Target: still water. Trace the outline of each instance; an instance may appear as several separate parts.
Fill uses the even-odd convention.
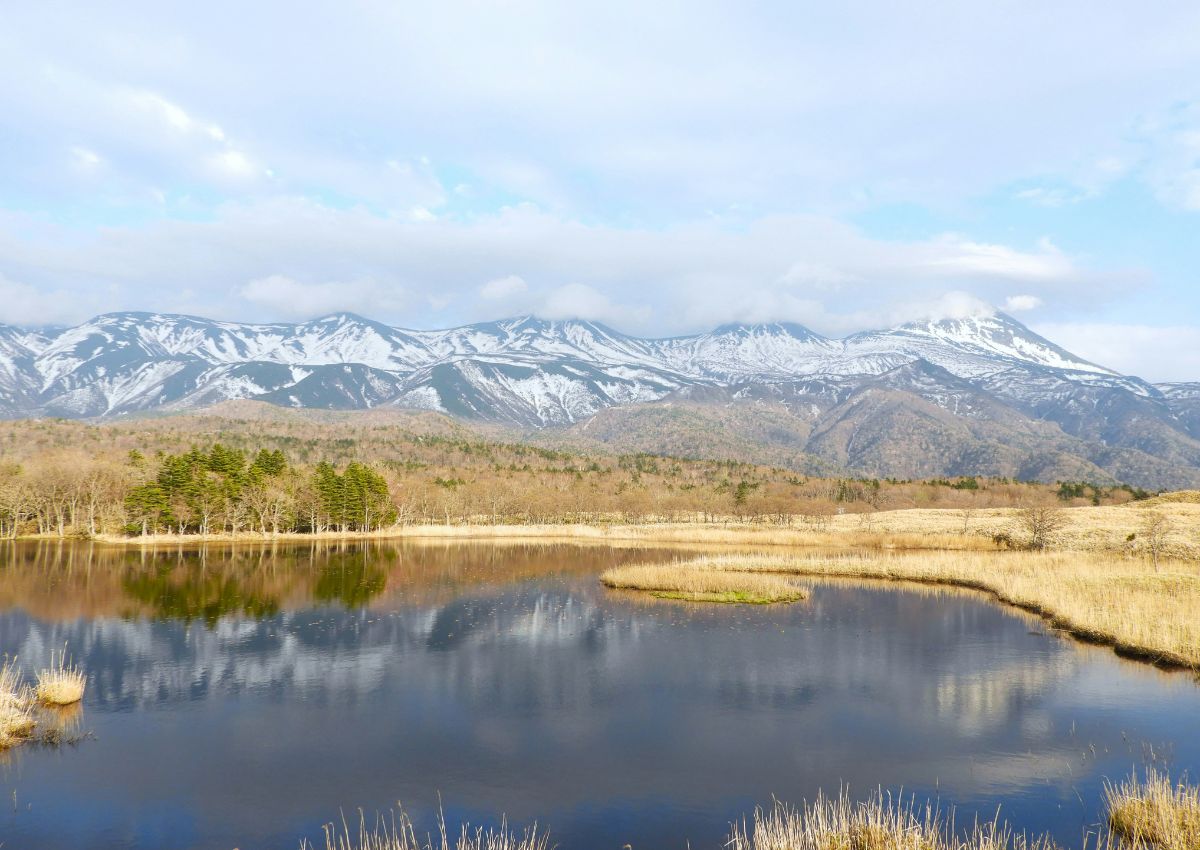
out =
[[[626,561],[677,558],[681,552],[588,547],[402,543],[382,545],[134,553],[79,545],[15,546],[0,550],[0,648],[32,672],[65,643],[90,676],[84,705],[67,723],[92,735],[72,747],[19,747],[0,760],[0,844],[5,850],[77,848],[295,848],[341,812],[380,811],[401,802],[422,829],[433,829],[439,796],[448,821],[545,825],[563,850],[721,847],[730,823],[775,797],[794,802],[846,786],[858,796],[882,786],[955,806],[960,825],[1001,810],[1020,829],[1049,832],[1070,848],[1098,821],[1102,784],[1151,763],[1200,776],[1200,686],[1188,675],[1161,672],[1061,638],[1036,621],[969,594],[893,586],[815,582],[810,600],[785,607],[704,606],[651,601],[607,591],[595,579],[600,569]]]

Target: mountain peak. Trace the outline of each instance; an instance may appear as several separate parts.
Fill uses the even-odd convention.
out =
[[[1117,373],[1086,360],[1047,340],[1013,317],[999,310],[989,314],[981,314],[962,317],[948,317],[901,325],[884,334],[924,338],[942,345],[1010,360],[1068,370],[1113,375]]]
[[[797,323],[787,322],[732,322],[723,324],[713,330],[712,335],[771,336],[786,336],[801,340],[821,340],[826,339],[808,328]]]

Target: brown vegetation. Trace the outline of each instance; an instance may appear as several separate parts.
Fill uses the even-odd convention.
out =
[[[722,569],[686,568],[677,562],[658,565],[642,564],[605,571],[599,579],[608,587],[644,591],[657,598],[703,602],[761,604],[798,601],[807,597],[807,591],[790,579],[779,575],[755,573],[736,573]]]
[[[1173,784],[1168,776],[1151,769],[1141,781],[1135,775],[1131,779],[1116,785],[1108,785],[1104,791],[1110,828],[1121,840],[1131,846],[1156,850],[1195,850],[1200,847],[1200,788],[1179,782]]]
[[[67,712],[77,708],[82,695],[83,673],[62,663],[49,671],[39,674],[39,684],[37,690],[25,684],[15,659],[5,659],[0,668],[0,752],[35,738],[35,731],[42,727],[35,739],[42,743],[58,744],[71,739],[71,727],[77,719],[77,715],[62,713],[61,706],[67,706]],[[43,694],[42,678],[46,672],[51,673],[50,689]],[[56,679],[61,673],[62,681]]]
[[[1047,836],[1033,836],[1016,832],[999,818],[975,823],[967,830],[957,828],[952,814],[930,804],[918,807],[915,798],[896,798],[880,790],[863,801],[853,801],[845,788],[835,797],[819,795],[814,802],[795,807],[779,802],[767,809],[757,809],[748,822],[735,823],[724,846],[730,850],[1055,850],[1057,845]],[[1141,782],[1137,778],[1105,789],[1106,825],[1084,839],[1083,847],[1093,846],[1098,850],[1196,850],[1200,845],[1200,789],[1181,783],[1174,784],[1165,776],[1151,770]],[[471,850],[549,850],[548,836],[534,827],[520,835],[510,832],[502,821],[501,829],[485,831],[464,826],[452,845],[443,819],[439,817],[438,837],[419,840],[411,822],[402,812],[378,819],[370,827],[360,811],[358,826],[353,829],[344,821],[325,827],[325,850]],[[303,841],[300,850],[314,850]]]
[[[6,749],[29,737],[33,730],[36,722],[31,708],[32,701],[28,687],[23,683],[21,673],[15,662],[6,659],[0,667],[0,750]]]
[[[866,801],[854,803],[844,791],[836,799],[820,796],[812,803],[796,808],[778,802],[770,810],[756,809],[751,823],[736,824],[725,846],[733,850],[1053,850],[1054,844],[1047,838],[1029,838],[996,821],[977,823],[971,832],[961,835],[955,832],[952,821],[934,807],[917,808],[914,801],[900,802],[880,792]]]
[[[444,819],[439,812],[437,839],[428,836],[424,841],[418,838],[412,822],[403,811],[393,812],[387,818],[379,817],[369,826],[364,814],[360,811],[358,825],[352,829],[343,817],[340,824],[329,824],[325,827],[324,842],[325,850],[452,850],[551,850],[547,833],[539,833],[535,825],[521,834],[512,833],[503,821],[499,829],[472,829],[464,823],[455,842],[451,842]],[[300,850],[315,850],[307,841],[302,841]]]
[[[1200,568],[1194,563],[1174,562],[1156,571],[1143,560],[1067,553],[1019,552],[993,554],[934,552],[894,554],[880,553],[841,556],[777,554],[706,556],[678,564],[676,570],[729,571],[734,578],[757,572],[781,575],[829,576],[916,581],[945,584],[986,591],[1002,601],[1042,615],[1055,626],[1086,640],[1112,645],[1120,653],[1165,665],[1200,668]],[[635,565],[611,571],[607,581],[619,581],[622,570],[637,571]]]
[[[363,417],[290,417],[280,410],[270,420],[231,416],[193,415],[100,424],[60,421],[0,422],[0,535],[88,536],[160,530],[191,534],[272,536],[287,532],[336,531],[390,526],[484,524],[488,525],[689,523],[764,526],[820,533],[850,524],[867,531],[875,514],[897,510],[938,508],[971,512],[1034,506],[1116,505],[1149,495],[1131,488],[1030,484],[1001,479],[960,478],[931,481],[808,477],[791,470],[737,462],[561,450],[485,439],[479,433],[418,416],[386,420]],[[321,507],[316,479],[321,462],[344,470],[357,463],[382,478],[387,502],[364,501],[360,515],[334,517]],[[196,448],[208,455],[217,444],[246,456],[248,467],[263,451],[284,456],[285,469],[229,483],[224,472],[214,466],[193,479],[178,483],[179,459]],[[967,521],[971,534],[984,534],[987,523]],[[946,531],[965,537],[961,517]]]
[[[65,648],[60,654],[52,654],[51,667],[38,671],[34,693],[38,700],[47,705],[56,706],[72,705],[81,701],[86,687],[86,675],[76,666],[68,662]]]

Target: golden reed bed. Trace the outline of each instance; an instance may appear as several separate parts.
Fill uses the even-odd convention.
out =
[[[858,802],[843,789],[837,797],[818,796],[814,802],[795,807],[777,802],[769,809],[757,809],[751,818],[734,824],[723,846],[729,850],[1058,850],[1047,836],[1031,836],[1016,831],[997,817],[962,828],[955,824],[953,814],[932,806],[919,806],[914,798],[897,798],[880,791]],[[1084,850],[1195,850],[1200,846],[1200,788],[1173,782],[1165,775],[1151,770],[1142,780],[1136,776],[1120,784],[1106,787],[1104,819],[1083,842]],[[502,820],[500,828],[486,831],[463,826],[454,842],[441,816],[437,835],[420,839],[408,817],[402,811],[368,821],[361,813],[353,828],[346,820],[326,826],[323,850],[551,850],[550,835],[534,826],[522,833],[511,832]],[[300,850],[316,850],[303,841]]]
[[[236,535],[160,534],[134,537],[100,534],[94,538],[102,543],[153,548],[211,543],[241,543],[408,539],[590,542],[621,545],[652,545],[772,547],[824,547],[896,550],[996,551],[1028,542],[1018,508],[966,509],[900,509],[896,510],[815,517],[793,516],[787,524],[747,521],[731,517],[704,522],[698,515],[693,521],[658,521],[651,517],[640,523],[499,525],[486,521],[430,525],[397,525],[369,532],[282,533],[274,536],[247,531]],[[1048,548],[1057,551],[1095,552],[1131,556],[1145,555],[1147,519],[1159,515],[1167,521],[1161,542],[1161,556],[1179,560],[1200,560],[1200,503],[1170,500],[1167,495],[1146,503],[1063,509],[1061,525],[1047,539]]]
[[[639,565],[606,571],[601,577],[602,582],[612,588],[645,591],[658,598],[702,602],[760,604],[797,601],[807,597],[807,590],[788,577],[770,573],[736,573],[721,569],[678,569],[669,565]]]
[[[631,565],[607,571],[601,579],[609,586],[685,584],[693,573],[711,574],[725,570],[734,580],[757,581],[760,575],[835,577],[915,581],[965,587],[987,592],[1004,602],[1044,616],[1055,626],[1083,639],[1111,645],[1121,654],[1165,665],[1200,669],[1200,563],[1176,561],[1162,562],[1157,569],[1147,560],[1082,553],[978,552],[922,552],[918,553],[872,553],[833,556],[815,553],[784,553],[714,555],[657,565]],[[648,570],[658,574],[651,581]]]

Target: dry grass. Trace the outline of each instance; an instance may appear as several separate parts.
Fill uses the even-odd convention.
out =
[[[437,837],[427,836],[423,841],[418,837],[411,821],[403,811],[393,812],[386,818],[378,818],[369,826],[364,815],[360,810],[358,826],[352,829],[343,817],[341,824],[330,824],[325,827],[325,850],[452,850],[517,850],[550,850],[548,834],[538,832],[536,824],[520,835],[509,831],[503,820],[499,829],[473,829],[464,824],[455,842],[451,844],[443,816],[439,815]],[[301,850],[315,850],[308,842],[301,843]]]
[[[728,571],[735,581],[754,573],[917,581],[971,588],[991,593],[1000,600],[1046,617],[1054,625],[1086,640],[1112,645],[1119,653],[1162,664],[1200,669],[1200,565],[1189,562],[1164,562],[1157,571],[1145,560],[1076,553],[930,553],[874,553],[833,557],[814,554],[715,555],[675,564],[675,570]],[[639,569],[636,564],[612,572]]]
[[[6,659],[0,669],[0,750],[9,748],[32,735],[36,720],[33,714],[29,689],[23,682],[20,671],[15,661]]]
[[[723,569],[706,569],[702,567],[690,567],[685,563],[675,562],[664,564],[646,564],[611,569],[603,573],[600,580],[608,587],[645,591],[658,598],[703,602],[761,604],[798,601],[807,597],[807,590],[785,576],[757,573],[738,573]]]
[[[906,800],[879,791],[864,801],[853,801],[844,789],[836,798],[819,795],[814,802],[795,807],[777,801],[770,809],[756,808],[751,820],[734,824],[724,846],[730,850],[1057,850],[1050,837],[1015,832],[999,818],[973,824],[969,830],[957,829],[952,812],[948,816],[931,803],[919,808],[914,797]],[[1136,777],[1122,784],[1106,786],[1104,798],[1109,828],[1084,837],[1083,850],[1196,850],[1200,847],[1200,789],[1180,783],[1172,784],[1168,777],[1151,770],[1141,782]],[[325,850],[550,850],[548,835],[534,827],[519,835],[509,831],[503,820],[498,831],[464,828],[452,844],[443,818],[439,816],[438,835],[419,839],[409,818],[401,811],[368,825],[361,811],[356,829],[343,820],[325,828]],[[316,850],[305,840],[300,850]]]
[[[499,541],[520,543],[560,541],[611,544],[675,544],[687,546],[786,546],[897,549],[942,549],[994,551],[997,547],[990,537],[946,532],[866,531],[857,520],[843,529],[811,526],[799,521],[792,527],[729,520],[717,522],[648,521],[637,524],[490,524],[482,521],[476,524],[401,525],[369,532],[284,533],[266,536],[256,533],[196,535],[166,533],[133,537],[105,534],[95,536],[97,542],[125,547],[156,548],[221,544],[254,544],[323,541],[419,539]]]
[[[792,546],[903,550],[997,551],[1006,539],[1019,546],[1027,542],[1016,508],[962,509],[932,508],[789,518],[791,524],[753,523],[731,517],[705,522],[699,514],[687,521],[659,521],[650,516],[643,523],[518,525],[497,525],[486,522],[439,525],[400,525],[366,533],[283,534],[267,537],[257,533],[209,536],[160,534],[134,538],[99,534],[97,541],[125,546],[154,547],[201,544],[205,542],[250,543],[325,540],[415,538],[490,540],[589,541],[609,543],[667,543],[697,546]],[[1165,558],[1200,560],[1200,505],[1186,494],[1170,494],[1145,502],[1113,506],[1069,508],[1063,511],[1064,525],[1052,533],[1048,548],[1057,551],[1099,552],[1142,556],[1146,555],[1142,531],[1150,511],[1163,516],[1169,525],[1160,555]]]
[[[82,700],[86,684],[86,676],[78,667],[68,663],[65,648],[60,654],[51,656],[51,666],[38,672],[35,693],[38,700],[47,705],[60,706],[75,704]]]
[[[1105,800],[1109,813],[1109,826],[1121,840],[1135,847],[1147,847],[1156,850],[1197,850],[1200,846],[1200,788],[1189,786],[1181,782],[1173,784],[1167,775],[1150,769],[1143,780],[1139,781],[1136,775],[1126,782],[1105,787]]]
[[[82,739],[76,732],[80,717],[79,704],[83,689],[83,674],[76,668],[65,665],[65,650],[51,670],[40,672],[37,689],[26,685],[15,659],[6,659],[0,669],[0,750],[5,750],[29,740],[35,740],[44,744],[58,744]]]
[[[900,803],[881,793],[866,801],[855,803],[844,792],[836,798],[818,797],[814,803],[796,808],[778,802],[771,810],[756,809],[751,824],[735,825],[726,846],[732,850],[1052,850],[1054,844],[1045,838],[1030,839],[997,822],[977,824],[971,832],[961,835],[955,832],[952,821],[945,820],[937,809],[930,808],[918,809],[911,803]]]

